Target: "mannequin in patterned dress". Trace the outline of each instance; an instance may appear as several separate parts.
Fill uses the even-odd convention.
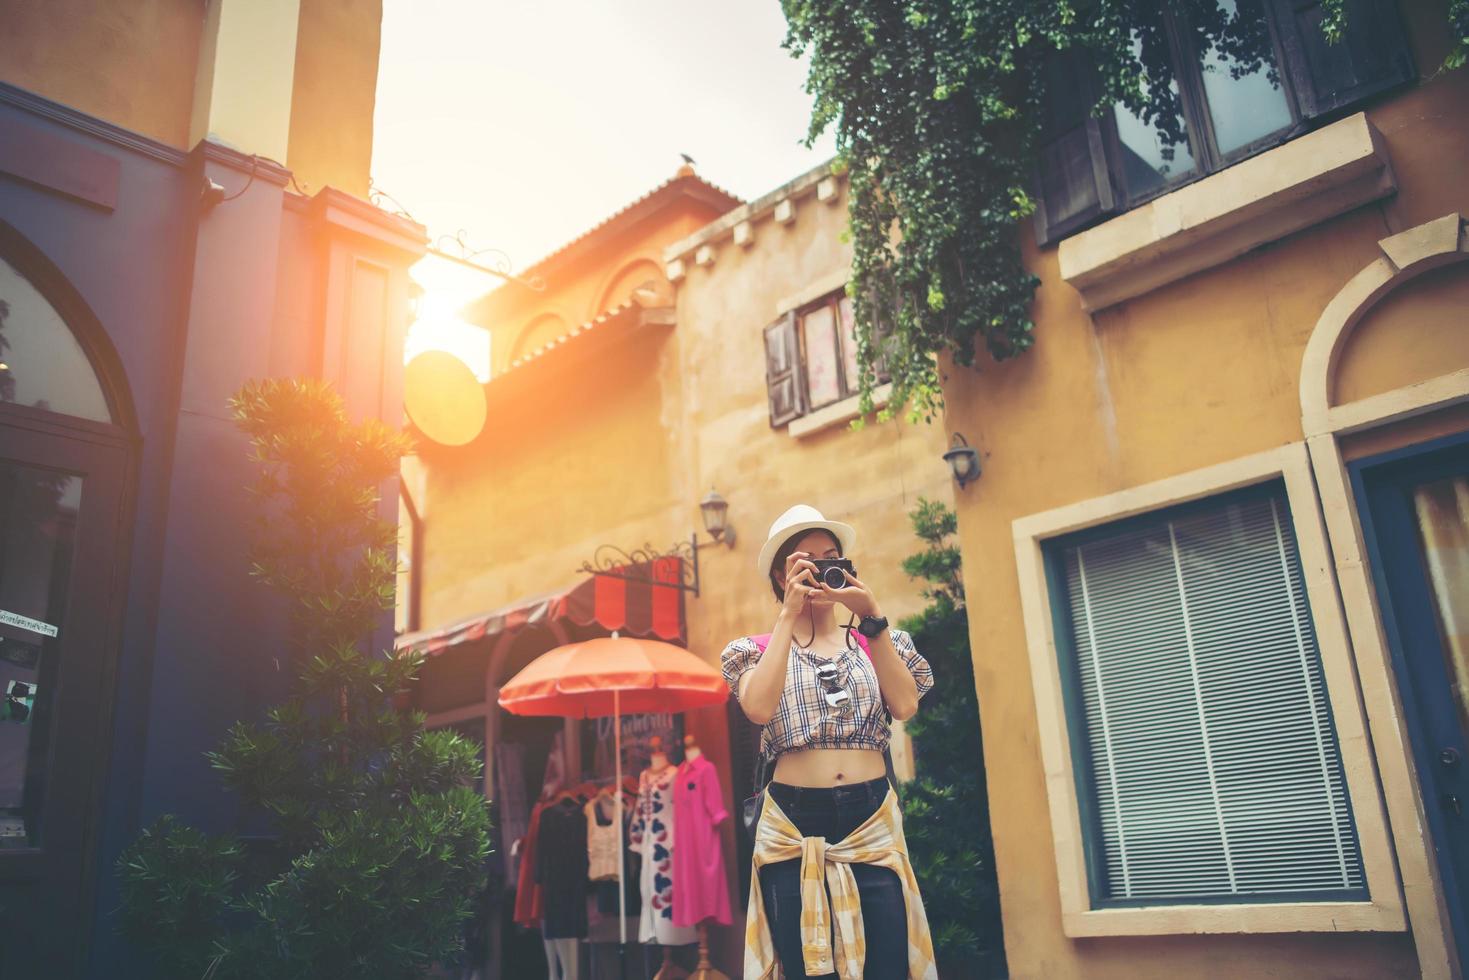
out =
[[[675,844],[673,810],[674,787],[677,771],[669,762],[659,743],[655,738],[650,766],[640,774],[638,803],[628,832],[635,851],[641,855],[641,882],[642,908],[638,938],[641,943],[655,943],[666,947],[692,944],[698,939],[695,928],[674,926],[672,917],[673,895],[672,851]]]

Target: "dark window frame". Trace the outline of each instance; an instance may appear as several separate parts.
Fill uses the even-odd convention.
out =
[[[1177,82],[1188,150],[1196,164],[1190,172],[1136,194],[1127,185],[1115,105],[1065,126],[1048,123],[1042,137],[1036,180],[1037,212],[1033,223],[1037,244],[1046,246],[1285,143],[1361,107],[1363,102],[1417,80],[1416,72],[1397,0],[1358,0],[1349,4],[1348,32],[1378,30],[1391,67],[1375,78],[1357,79],[1342,92],[1313,85],[1312,67],[1299,18],[1313,0],[1260,0],[1274,65],[1292,123],[1226,153],[1220,152],[1203,80],[1203,52],[1194,50],[1183,14],[1165,6],[1161,14],[1169,43],[1172,78]],[[1044,189],[1057,174],[1046,174],[1046,150],[1058,146],[1084,126],[1090,149],[1093,203],[1064,218],[1053,218],[1047,211]],[[1056,55],[1057,59],[1079,59],[1063,69],[1078,84],[1083,102],[1096,103],[1098,95],[1091,69],[1074,50]],[[1075,174],[1064,175],[1059,184],[1076,193]],[[1350,33],[1338,46],[1349,55],[1351,46]],[[1058,72],[1049,72],[1050,86],[1056,83]]]
[[[1091,763],[1086,712],[1083,705],[1068,590],[1063,567],[1065,551],[1161,521],[1182,519],[1199,513],[1274,497],[1285,509],[1284,519],[1292,522],[1290,493],[1282,477],[1276,477],[1256,484],[1213,493],[1197,499],[1165,505],[1051,538],[1042,543],[1042,558],[1064,708],[1065,735],[1072,758],[1072,779],[1076,792],[1090,907],[1094,910],[1167,908],[1188,905],[1288,905],[1306,902],[1363,902],[1371,899],[1363,863],[1364,884],[1359,888],[1325,889],[1244,895],[1185,896],[1133,899],[1109,897],[1104,894],[1107,874],[1100,816],[1093,784],[1095,771]],[[1354,802],[1348,789],[1345,800],[1355,848],[1361,861],[1361,832]],[[1326,733],[1340,752],[1341,739],[1333,711],[1329,707],[1330,695],[1327,691]],[[1308,599],[1307,614],[1314,625],[1315,613]],[[1346,759],[1338,755],[1343,767]]]

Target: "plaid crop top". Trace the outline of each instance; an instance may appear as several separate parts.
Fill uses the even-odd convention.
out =
[[[891,716],[882,698],[877,675],[868,655],[861,648],[845,649],[832,662],[838,669],[837,683],[850,694],[851,702],[842,709],[832,708],[825,699],[826,688],[817,675],[817,668],[828,662],[793,641],[784,690],[774,714],[761,733],[761,753],[770,759],[786,752],[810,748],[870,748],[881,752],[889,746]],[[738,700],[740,679],[761,657],[760,647],[752,637],[743,637],[728,644],[721,656],[722,675]],[[893,645],[915,679],[920,700],[934,685],[930,664],[915,650],[910,634],[895,628],[889,630]]]

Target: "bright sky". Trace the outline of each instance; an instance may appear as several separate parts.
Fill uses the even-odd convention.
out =
[[[685,152],[694,158],[699,175],[745,199],[765,193],[833,155],[829,134],[810,150],[802,146],[812,99],[803,91],[805,67],[780,47],[786,25],[775,0],[385,0],[372,167],[373,181],[428,227],[431,240],[463,230],[471,247],[501,249],[515,270],[523,269],[672,176]],[[418,277],[429,290],[421,317],[439,318],[445,331],[453,329],[443,311],[494,286],[496,280],[441,268]]]

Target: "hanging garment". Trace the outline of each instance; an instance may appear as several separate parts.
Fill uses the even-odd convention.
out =
[[[637,795],[624,794],[623,825],[619,838],[623,851],[624,871],[624,900],[625,917],[639,921],[641,909],[641,854],[632,843],[628,831],[638,809]],[[615,879],[592,883],[597,913],[611,920],[614,926],[620,910],[617,883]],[[631,937],[636,938],[637,924],[635,920],[631,930]]]
[[[703,755],[679,765],[674,790],[674,813],[679,835],[678,845],[673,854],[673,923],[677,926],[695,926],[709,918],[724,926],[731,923],[728,880],[726,876],[721,836],[717,828],[728,818],[717,768]]]
[[[537,879],[543,892],[542,935],[545,939],[585,938],[587,934],[587,853],[586,822],[582,807],[575,799],[567,798],[544,809],[541,815],[536,852]]]
[[[521,840],[519,859],[520,863],[514,907],[514,922],[527,928],[540,925],[542,910],[542,899],[541,890],[535,875],[539,826],[545,804],[537,802],[531,811],[525,836]]]
[[[667,945],[686,945],[697,941],[695,929],[675,926],[673,922],[673,861],[675,817],[673,806],[673,788],[677,773],[676,767],[668,766],[660,772],[645,769],[640,777],[638,806],[630,830],[630,839],[642,858],[641,877],[642,908],[638,936],[640,942]]]
[[[618,850],[622,837],[621,828],[618,827],[615,813],[603,824],[599,804],[603,798],[599,797],[588,802],[585,807],[589,863],[588,878],[593,881],[602,881],[616,878],[618,874]]]
[[[641,911],[641,869],[642,861],[640,853],[629,846],[624,849],[625,894],[623,900],[625,904],[626,916],[630,919],[638,919]],[[615,918],[619,911],[619,903],[616,879],[595,882],[591,885],[594,896],[597,910],[602,916]]]

